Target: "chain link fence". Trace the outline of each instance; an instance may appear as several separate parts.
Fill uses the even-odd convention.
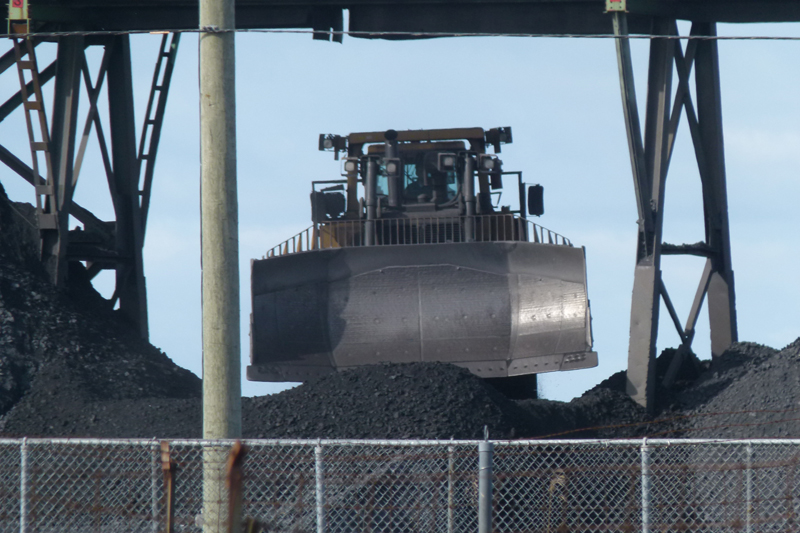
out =
[[[686,440],[600,441],[325,441],[244,441],[239,463],[231,462],[232,442],[188,440],[124,440],[0,439],[0,532],[198,532],[218,521],[220,530],[228,531],[229,503],[237,496],[250,531],[299,533],[392,532],[606,532],[704,532],[780,532],[797,529],[800,509],[800,441],[714,441]],[[242,475],[231,486],[226,484],[234,469]]]

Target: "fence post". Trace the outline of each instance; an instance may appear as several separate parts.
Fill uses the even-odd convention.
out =
[[[752,456],[753,452],[752,447],[752,442],[748,441],[746,447],[746,467],[745,474],[746,496],[746,533],[752,533],[753,530],[752,525]]]
[[[20,533],[27,533],[28,497],[28,451],[27,438],[23,438],[20,447],[20,520],[19,529]]]
[[[454,450],[454,446],[448,446],[448,493],[447,526],[447,533],[454,533],[454,485],[453,478],[455,467]]]
[[[324,475],[323,452],[323,448],[321,444],[317,444],[315,448],[315,470],[316,492],[316,509],[317,533],[324,533],[325,529],[324,496]]]
[[[474,242],[476,237],[475,226],[476,204],[474,174],[475,161],[472,156],[468,154],[464,160],[465,165],[463,175],[463,193],[465,205],[464,230],[465,234],[464,239],[465,242]]]
[[[650,527],[650,496],[651,482],[650,459],[650,448],[647,444],[647,439],[644,437],[641,447],[641,486],[642,526],[642,533],[649,533]]]
[[[479,467],[478,490],[479,494],[478,517],[478,533],[491,533],[492,529],[492,479],[493,443],[486,441],[481,441],[478,446],[479,454]]]
[[[158,533],[159,529],[158,512],[158,487],[160,467],[160,444],[154,439],[151,445],[151,455],[152,459],[151,464],[151,503],[152,529],[153,533]]]

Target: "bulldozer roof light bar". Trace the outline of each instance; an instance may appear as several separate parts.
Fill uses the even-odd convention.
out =
[[[485,131],[481,128],[453,128],[451,129],[413,130],[408,130],[398,131],[396,140],[399,142],[422,141],[447,141],[467,139],[479,139],[483,140]],[[351,144],[383,143],[385,140],[385,132],[358,132],[350,134],[347,138]]]

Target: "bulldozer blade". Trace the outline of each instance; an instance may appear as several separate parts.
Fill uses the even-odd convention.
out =
[[[569,246],[526,242],[477,242],[403,246],[382,246],[323,249],[252,261],[251,363],[246,374],[251,381],[302,381],[331,372],[370,364],[438,361],[459,365],[482,377],[491,378],[596,367],[598,355],[592,351],[591,317],[587,293],[584,249]]]

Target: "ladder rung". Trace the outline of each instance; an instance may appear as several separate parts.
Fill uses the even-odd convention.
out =
[[[141,160],[149,160],[150,158],[150,154],[142,154],[140,157]]]
[[[160,91],[163,90],[163,85],[156,85],[153,87],[153,91],[154,90]]]
[[[23,69],[32,70],[33,70],[34,66],[34,62],[30,60],[26,60],[22,61],[19,61],[18,64],[19,68]]]
[[[32,142],[31,145],[33,150],[38,151],[49,152],[49,150],[48,143],[42,142]]]
[[[39,111],[43,109],[42,108],[41,102],[37,101],[27,101],[23,103],[26,110],[35,110]]]
[[[156,121],[151,119],[147,119],[146,121],[145,119],[145,124],[150,125],[155,124],[156,122]]]
[[[44,213],[40,213],[38,216],[39,230],[53,229],[57,229],[57,219],[56,215],[52,214]]]

